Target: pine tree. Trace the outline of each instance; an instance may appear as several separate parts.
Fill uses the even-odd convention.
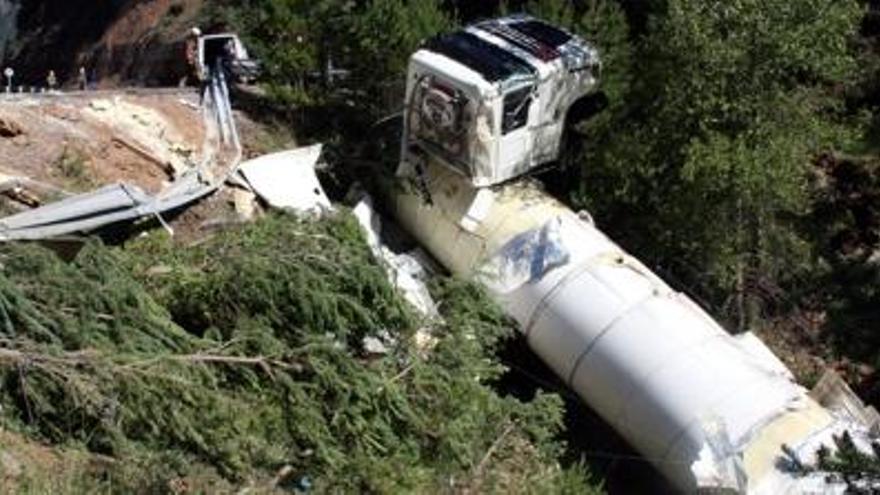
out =
[[[663,11],[653,16],[648,33],[640,42],[632,72],[636,82],[602,142],[585,157],[580,202],[607,218],[610,233],[651,262],[668,267],[721,306],[729,293],[744,292],[748,276],[755,273],[775,284],[801,269],[810,257],[809,249],[792,224],[792,219],[804,214],[809,204],[809,163],[817,152],[844,144],[848,136],[835,124],[842,101],[829,88],[850,77],[855,66],[849,43],[859,19],[859,5],[854,1],[828,3],[820,0],[798,2],[749,0],[740,2],[669,0]]]

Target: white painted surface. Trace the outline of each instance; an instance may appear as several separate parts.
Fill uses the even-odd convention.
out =
[[[535,188],[520,183],[493,189],[491,206],[480,200],[481,222],[470,218],[467,231],[459,226],[477,196],[466,179],[435,163],[428,165],[423,174],[431,202],[427,203],[422,195],[404,191],[395,197],[396,213],[402,225],[454,273],[478,279],[519,326],[535,353],[613,428],[685,493],[703,488],[738,487],[742,492],[763,493],[758,486],[787,486],[787,493],[798,493],[801,481],[777,468],[782,442],[796,448],[828,430],[829,424],[844,425],[858,432],[862,426],[834,417],[819,406],[793,380],[783,365],[754,337],[735,338],[723,330],[705,311],[683,294],[676,292],[637,260],[627,254],[597,228]]]
[[[241,164],[239,170],[255,192],[271,206],[280,209],[289,209],[299,212],[308,212],[317,213],[331,209],[331,204],[315,174],[315,166],[319,159],[322,148],[321,144],[259,157]]]

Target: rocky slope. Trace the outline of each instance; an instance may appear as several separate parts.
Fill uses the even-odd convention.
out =
[[[75,85],[79,67],[86,67],[93,79],[102,87],[115,86],[122,83],[155,86],[176,84],[185,72],[182,41],[187,31],[195,22],[205,1],[200,0],[109,0],[99,4],[88,0],[0,0],[0,54],[4,55],[4,65],[16,68],[18,83],[26,85],[42,85],[49,70],[55,70],[61,84]]]

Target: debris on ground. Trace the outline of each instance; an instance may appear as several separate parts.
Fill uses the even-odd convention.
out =
[[[0,194],[12,200],[17,203],[26,207],[33,208],[40,206],[41,200],[38,195],[24,186],[19,178],[0,173]]]
[[[316,213],[331,209],[331,204],[315,173],[315,168],[321,156],[323,146],[319,144],[262,156],[243,163],[239,167],[240,173],[258,196],[273,208]]]
[[[429,319],[435,319],[439,317],[437,306],[430,294],[426,282],[429,265],[423,261],[427,256],[422,253],[418,249],[405,253],[394,253],[382,240],[383,221],[374,208],[372,198],[365,193],[352,210],[364,233],[367,243],[374,255],[385,268],[391,283],[403,294],[404,298],[418,310],[420,314]]]
[[[255,219],[259,207],[257,203],[257,197],[253,192],[238,188],[233,188],[233,202],[235,211],[239,218],[244,221],[249,221]]]
[[[372,336],[364,337],[362,344],[365,354],[372,357],[377,357],[387,355],[389,352],[389,348],[382,339]]]
[[[111,129],[113,142],[128,148],[149,161],[157,163],[165,173],[169,173],[172,179],[197,164],[197,154],[196,149],[187,145],[185,139],[172,127],[167,126],[166,119],[153,109],[129,103],[120,98],[110,100],[93,100],[83,111],[84,116],[106,125]]]

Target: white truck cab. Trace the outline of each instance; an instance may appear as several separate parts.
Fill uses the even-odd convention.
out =
[[[574,103],[596,91],[601,66],[597,50],[583,39],[537,19],[526,16],[511,16],[477,23],[453,33],[436,37],[428,42],[411,57],[408,73],[402,157],[400,175],[405,175],[422,160],[433,158],[469,178],[474,187],[488,187],[513,179],[558,158],[562,136],[568,112]]]
[[[240,38],[235,33],[218,33],[199,36],[197,50],[197,61],[198,67],[202,74],[209,74],[218,62],[227,73],[228,78],[237,82],[250,83],[259,77],[261,70],[259,61],[252,59]]]

